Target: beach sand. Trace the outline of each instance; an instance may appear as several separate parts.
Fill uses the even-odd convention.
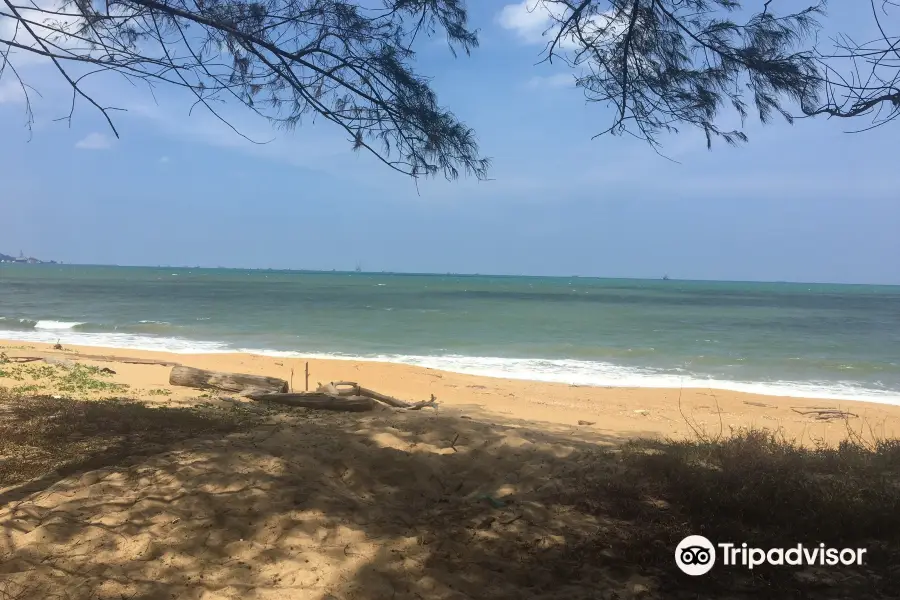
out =
[[[9,356],[52,356],[77,360],[79,355],[127,357],[173,362],[204,369],[278,377],[291,382],[294,392],[305,388],[305,367],[309,364],[309,389],[315,389],[318,383],[348,380],[389,395],[408,400],[422,400],[436,395],[442,411],[505,424],[527,424],[555,431],[576,431],[601,439],[620,440],[635,437],[679,437],[694,435],[696,428],[712,436],[742,427],[758,427],[782,430],[787,437],[806,444],[823,442],[832,445],[846,438],[848,423],[886,437],[900,437],[900,406],[857,401],[812,399],[758,395],[724,390],[695,388],[678,389],[595,387],[474,376],[400,364],[346,360],[280,358],[246,354],[180,354],[66,345],[64,352],[55,351],[47,344],[0,341]],[[126,396],[173,405],[196,403],[202,391],[168,385],[170,366],[124,364],[116,361],[80,360],[85,364],[115,369],[114,381],[130,386]],[[849,420],[818,420],[816,413],[800,414],[819,409],[845,410],[857,415]],[[169,395],[147,395],[152,390],[168,390]],[[14,386],[17,382],[0,379],[0,386]]]
[[[233,598],[333,600],[507,598],[563,598],[570,599],[675,597],[637,563],[586,561],[573,550],[588,532],[605,531],[615,552],[637,551],[638,542],[648,544],[617,511],[636,509],[622,504],[624,490],[611,449],[630,437],[692,437],[696,428],[713,436],[743,427],[777,428],[798,442],[835,444],[846,437],[848,425],[889,438],[900,433],[900,407],[857,402],[771,397],[715,390],[598,388],[478,377],[395,364],[310,359],[310,389],[320,382],[348,380],[409,401],[436,396],[441,408],[410,412],[386,410],[355,414],[299,410],[274,411],[249,429],[157,446],[73,472],[55,473],[0,491],[0,592],[15,598],[194,598],[206,600]],[[0,342],[8,356],[51,356],[113,369],[112,381],[130,386],[118,395],[172,407],[231,402],[195,390],[168,386],[170,367],[84,358],[99,355],[170,361],[201,368],[282,377],[302,391],[306,360],[234,354],[184,355],[72,346],[61,352],[36,343]],[[858,415],[848,420],[822,421],[802,412],[835,407]],[[586,489],[605,490],[613,495],[584,498]],[[667,505],[661,500],[649,507],[665,517]],[[0,386],[22,385],[22,381],[0,380]]]

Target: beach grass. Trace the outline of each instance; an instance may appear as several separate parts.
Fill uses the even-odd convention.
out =
[[[130,385],[111,381],[112,373],[95,366],[76,363],[70,365],[60,364],[16,363],[4,362],[0,356],[0,379],[6,379],[17,382],[11,392],[21,394],[33,394],[48,393],[61,394],[71,397],[80,397],[117,394],[127,391]]]
[[[714,438],[660,441],[634,440],[622,445],[620,458],[621,476],[612,481],[605,475],[583,472],[576,490],[558,501],[579,505],[585,511],[626,525],[613,527],[602,536],[592,536],[574,547],[587,559],[612,554],[620,562],[662,572],[672,569],[672,551],[687,535],[702,535],[715,543],[731,543],[764,549],[804,547],[866,548],[866,561],[864,567],[810,567],[760,566],[749,572],[746,567],[717,569],[714,577],[671,578],[673,592],[688,590],[723,598],[739,592],[784,597],[852,597],[857,589],[861,597],[889,597],[900,582],[900,456],[900,440],[853,437],[836,447],[802,445],[777,431],[750,428]],[[845,591],[824,593],[827,586]]]

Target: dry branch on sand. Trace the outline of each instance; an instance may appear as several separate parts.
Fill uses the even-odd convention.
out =
[[[308,408],[355,412],[373,410],[380,403],[396,409],[411,410],[419,410],[426,407],[437,408],[436,398],[432,395],[430,399],[414,403],[401,400],[361,386],[355,382],[340,381],[318,386],[315,392],[288,392],[289,386],[287,381],[278,378],[234,373],[210,371],[178,365],[173,367],[169,380],[169,384],[204,389],[216,389],[238,393],[252,400],[277,403]]]
[[[395,398],[358,385],[357,383],[341,381],[318,386],[315,392],[252,394],[247,395],[251,400],[273,402],[295,406],[317,409],[357,412],[372,410],[383,404],[395,409],[406,410],[419,410],[427,406],[436,407],[436,399],[433,395],[430,400],[412,403]]]
[[[106,355],[91,355],[79,354],[77,358],[84,360],[90,360],[100,362],[111,362],[127,364],[152,365],[165,366],[172,367],[181,366],[180,363],[170,361],[151,359],[135,358]]]
[[[375,391],[361,386],[355,382],[343,381],[329,383],[325,385],[319,384],[317,391],[338,396],[362,396],[371,398],[395,408],[400,408],[410,410],[419,410],[425,407],[437,407],[436,398],[432,395],[430,400],[413,403],[407,402]]]
[[[371,398],[363,396],[337,396],[320,392],[302,392],[300,393],[281,393],[255,394],[246,396],[252,400],[263,402],[273,402],[286,405],[317,409],[353,412],[361,412],[373,410],[377,403]]]
[[[167,366],[171,367],[180,366],[180,363],[170,361],[124,357],[113,356],[109,355],[94,355],[78,354],[76,359],[100,362],[129,364],[152,365]],[[4,360],[0,356],[0,362],[19,363],[26,363],[39,361],[43,361],[52,364],[62,365],[67,363],[72,364],[71,360],[53,357],[39,356],[6,356]]]
[[[822,409],[802,410],[798,410],[794,408],[793,411],[801,415],[807,416],[810,415],[815,419],[820,420],[845,419],[858,416],[856,414],[838,409]]]

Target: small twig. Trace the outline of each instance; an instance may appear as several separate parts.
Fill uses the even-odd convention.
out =
[[[521,519],[522,518],[522,514],[518,514],[512,518],[504,521],[499,522],[503,525],[508,525],[512,523]]]
[[[837,409],[816,409],[803,411],[791,408],[793,411],[802,415],[815,415],[815,418],[819,420],[826,420],[838,418],[858,417],[859,416],[848,411],[844,411]]]
[[[404,408],[404,410],[420,410],[426,407],[431,407],[437,409],[437,402],[436,398],[433,394],[430,400],[420,401]]]
[[[695,424],[691,422],[690,418],[684,413],[682,406],[682,400],[683,386],[679,388],[679,393],[677,403],[679,411],[682,417],[686,423],[694,433],[695,437],[701,440],[705,440],[706,436],[699,429]]]
[[[717,413],[719,418],[719,422],[720,428],[716,441],[720,440],[723,434],[723,426],[722,413],[718,401],[717,397],[714,393],[713,396],[715,402]]]

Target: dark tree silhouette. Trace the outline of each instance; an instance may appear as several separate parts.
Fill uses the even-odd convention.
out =
[[[703,130],[709,145],[716,136],[731,144],[748,139],[742,130],[721,127],[723,109],[733,108],[744,123],[751,102],[763,123],[778,113],[789,121],[793,118],[785,103],[792,101],[807,110],[816,104],[821,83],[817,60],[811,42],[823,10],[820,4],[790,14],[776,15],[771,0],[755,2],[755,12],[739,0],[536,0],[532,10],[546,10],[551,20],[546,51],[546,60],[561,59],[577,70],[576,83],[589,101],[610,105],[615,109],[611,124],[598,134],[631,134],[657,145],[659,135],[688,125]]]
[[[876,39],[859,42],[844,33],[833,39],[835,50],[818,55],[824,82],[824,102],[806,111],[809,116],[824,115],[844,118],[870,116],[872,122],[862,131],[889,123],[900,117],[900,41],[898,17],[900,13],[900,3],[887,0],[871,0],[867,5],[861,1],[858,7],[870,9],[879,34]]]
[[[321,116],[344,129],[355,148],[365,148],[393,168],[413,176],[440,174],[452,179],[462,172],[484,178],[490,161],[480,156],[474,133],[439,104],[428,80],[412,70],[413,44],[419,36],[445,33],[452,51],[468,52],[478,44],[476,34],[468,26],[464,0],[385,0],[381,3],[338,0],[33,0],[0,0],[0,73],[16,80],[25,95],[29,125],[31,117],[29,94],[36,92],[15,62],[24,55],[40,55],[51,61],[73,92],[72,112],[77,101],[86,101],[102,112],[117,136],[109,106],[85,88],[85,78],[103,72],[115,72],[131,80],[152,85],[163,83],[184,88],[202,105],[228,124],[218,111],[222,100],[230,99],[283,127],[295,127],[304,115]]]
[[[478,45],[476,34],[468,25],[464,0],[77,0],[0,0],[0,76],[17,81],[26,100],[27,120],[31,124],[30,95],[34,91],[16,62],[24,55],[40,55],[52,63],[73,91],[70,118],[78,102],[88,102],[104,114],[114,132],[113,109],[85,87],[86,78],[109,71],[152,87],[163,83],[188,90],[199,104],[231,126],[218,110],[229,99],[285,128],[296,127],[304,116],[323,117],[344,129],[355,149],[366,148],[390,167],[413,176],[442,174],[451,180],[463,172],[484,179],[490,162],[480,156],[474,133],[438,103],[427,79],[413,71],[413,44],[420,36],[446,35],[451,51],[467,53]],[[710,146],[715,137],[732,144],[747,140],[742,125],[752,110],[764,123],[779,114],[791,122],[794,115],[846,117],[873,116],[873,127],[891,121],[900,114],[900,39],[884,23],[892,0],[871,0],[860,5],[871,10],[881,34],[877,41],[858,43],[844,34],[831,41],[829,52],[821,52],[815,39],[825,4],[817,4],[784,14],[777,12],[784,4],[768,0],[528,0],[529,10],[542,11],[550,21],[545,60],[562,60],[576,71],[576,82],[589,101],[612,106],[612,121],[597,134],[630,134],[659,146],[660,135],[687,127],[702,129]],[[741,126],[726,125],[734,114],[740,117]]]

